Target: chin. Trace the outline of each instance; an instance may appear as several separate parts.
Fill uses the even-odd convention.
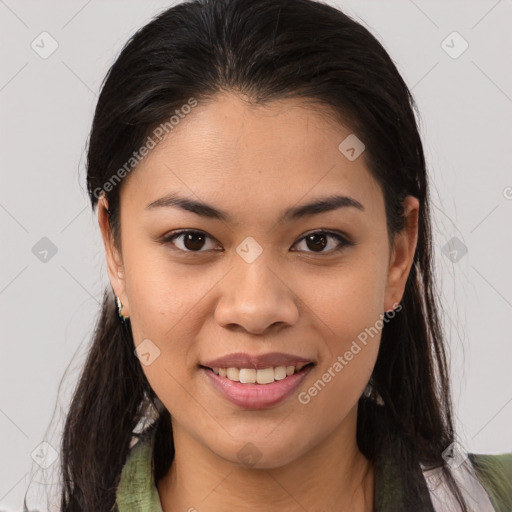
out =
[[[292,462],[301,456],[302,448],[298,442],[294,442],[289,438],[284,442],[280,439],[269,440],[264,432],[259,438],[258,435],[246,437],[247,441],[238,441],[230,442],[230,446],[221,451],[217,445],[213,451],[220,457],[231,463],[241,468],[254,469],[272,469],[282,467]]]

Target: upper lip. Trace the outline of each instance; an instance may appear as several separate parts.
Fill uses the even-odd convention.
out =
[[[260,355],[252,355],[245,353],[234,353],[201,363],[201,366],[212,368],[248,368],[261,369],[280,366],[298,366],[299,368],[313,362],[312,360],[294,355],[274,352]]]

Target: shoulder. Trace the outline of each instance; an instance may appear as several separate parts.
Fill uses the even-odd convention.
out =
[[[512,452],[494,455],[492,454],[484,454],[468,453],[468,457],[475,469],[477,477],[489,496],[496,511],[512,511]]]
[[[489,454],[483,454],[469,453],[468,456],[475,467],[488,467],[491,473],[505,474],[512,482],[512,452],[495,455]]]
[[[494,455],[467,453],[463,456],[453,458],[449,466],[449,471],[462,494],[471,512],[512,512],[512,453],[508,454]],[[456,499],[443,468],[439,466],[429,469],[422,465],[423,473],[427,485],[434,510],[439,511],[460,511],[460,507]]]

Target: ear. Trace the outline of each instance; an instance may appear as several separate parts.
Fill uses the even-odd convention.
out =
[[[124,266],[121,253],[115,245],[109,221],[108,206],[108,202],[105,195],[101,195],[98,201],[98,206],[97,210],[98,216],[98,222],[105,250],[106,262],[108,275],[114,294],[120,297],[123,307],[122,314],[129,317],[129,308],[128,299],[126,295],[125,278]]]
[[[401,232],[395,235],[389,264],[386,290],[385,297],[385,311],[392,311],[402,299],[404,293],[406,282],[412,266],[417,243],[418,231],[418,223],[419,203],[418,199],[412,196],[407,196],[404,201],[404,214],[406,221],[405,226]]]

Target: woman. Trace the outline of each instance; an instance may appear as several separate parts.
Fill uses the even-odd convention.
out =
[[[108,73],[99,98],[89,142],[87,186],[103,239],[110,283],[88,357],[68,414],[62,444],[62,511],[199,510],[374,511],[512,510],[512,454],[493,456],[466,454],[456,442],[444,342],[433,278],[428,177],[411,94],[383,46],[363,27],[335,8],[311,0],[199,0],[172,6],[132,37]]]

